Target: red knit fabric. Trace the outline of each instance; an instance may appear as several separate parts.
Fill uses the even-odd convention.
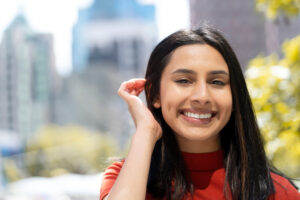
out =
[[[223,191],[224,186],[225,174],[225,170],[223,166],[223,151],[221,150],[215,152],[195,154],[191,153],[187,153],[183,152],[182,154],[190,174],[195,191],[194,193],[193,200],[219,200],[225,199],[225,195]],[[273,200],[300,200],[300,195],[296,189],[290,184],[288,180],[276,174],[271,173],[276,193],[269,198]],[[114,163],[106,169],[105,173],[104,173],[100,191],[100,200],[101,200],[108,194],[112,187],[123,165],[124,161]],[[152,198],[150,194],[147,193],[146,200],[153,200],[156,198]],[[184,199],[191,199],[189,196]]]

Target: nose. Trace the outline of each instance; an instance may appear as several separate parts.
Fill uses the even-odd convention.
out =
[[[191,102],[195,104],[199,104],[203,105],[208,104],[211,102],[211,97],[209,89],[207,83],[203,82],[196,84],[193,89],[190,98]]]

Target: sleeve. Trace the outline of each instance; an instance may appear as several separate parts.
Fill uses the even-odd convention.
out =
[[[294,186],[285,178],[279,175],[272,173],[271,174],[275,189],[274,199],[277,200],[283,200],[281,199],[290,200],[300,200],[300,194]]]
[[[121,160],[123,161],[113,163],[113,164],[108,167],[105,171],[101,182],[100,193],[100,200],[101,200],[107,195],[108,195],[117,178],[124,163],[124,160]]]

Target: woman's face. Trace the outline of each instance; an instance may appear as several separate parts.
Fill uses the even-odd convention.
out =
[[[228,122],[232,112],[232,98],[228,66],[220,53],[212,47],[208,45],[196,44],[185,45],[178,48],[174,51],[169,61],[162,74],[160,86],[160,95],[156,102],[154,102],[154,107],[161,108],[163,116],[166,122],[173,130],[178,141],[181,151],[194,153],[214,151],[220,149],[220,144],[219,133]]]

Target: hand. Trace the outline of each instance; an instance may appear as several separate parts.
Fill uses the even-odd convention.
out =
[[[137,130],[143,130],[142,132],[149,130],[154,138],[154,139],[158,140],[161,136],[162,135],[162,131],[161,127],[154,117],[150,111],[144,104],[140,98],[138,97],[139,95],[144,89],[145,84],[146,80],[144,79],[131,79],[131,80],[123,82],[120,87],[118,91],[119,96],[123,98],[126,102],[128,104],[129,110],[136,126]]]

